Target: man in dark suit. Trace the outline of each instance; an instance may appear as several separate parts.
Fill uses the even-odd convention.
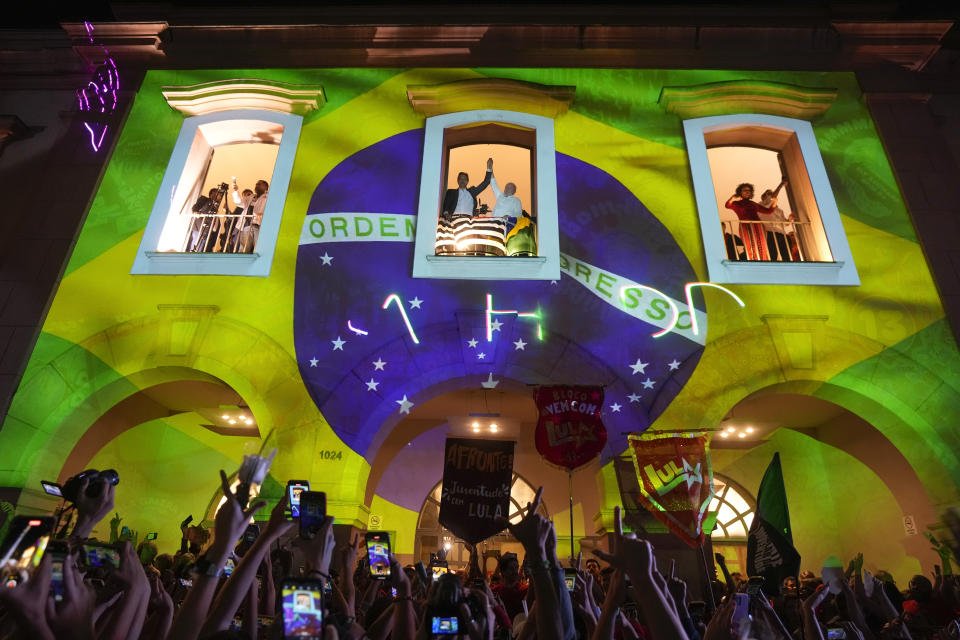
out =
[[[448,220],[455,215],[474,215],[477,209],[477,196],[486,189],[491,180],[493,163],[493,158],[488,158],[487,163],[487,168],[484,180],[476,186],[468,187],[469,177],[466,172],[460,172],[457,179],[458,189],[448,189],[444,196],[441,217]]]

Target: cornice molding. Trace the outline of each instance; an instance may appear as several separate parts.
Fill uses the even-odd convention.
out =
[[[756,113],[808,120],[823,114],[833,103],[837,96],[837,89],[831,88],[809,87],[769,81],[746,80],[727,81],[686,86],[663,87],[658,102],[668,112],[676,114],[684,119],[741,113]]]
[[[501,78],[477,78],[432,85],[410,85],[407,89],[408,100],[413,110],[427,117],[456,112],[487,109],[504,109],[555,118],[566,113],[574,98],[576,88],[572,86],[554,86]]]
[[[164,86],[161,91],[169,106],[187,116],[194,116],[236,109],[249,109],[266,110],[307,116],[321,109],[327,100],[321,85],[296,85],[277,81],[258,79],[231,79],[185,86]]]

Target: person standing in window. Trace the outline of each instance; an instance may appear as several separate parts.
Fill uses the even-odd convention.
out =
[[[252,195],[241,198],[238,192],[238,186],[234,180],[232,194],[234,202],[242,209],[244,218],[241,224],[240,239],[240,252],[252,254],[257,243],[269,189],[269,183],[265,180],[258,180]]]
[[[783,179],[779,186],[774,190],[765,190],[761,198],[761,206],[772,209],[769,214],[764,213],[762,217],[765,223],[767,246],[771,259],[782,261],[792,261],[791,251],[788,245],[788,236],[794,236],[794,225],[786,223],[797,219],[793,214],[786,214],[777,204],[777,196],[781,189],[787,184],[787,180]]]
[[[758,213],[771,213],[773,209],[759,204],[752,200],[754,189],[753,184],[743,183],[737,186],[735,194],[727,200],[725,207],[734,211],[740,221],[745,222],[740,224],[740,234],[744,244],[748,261],[764,261],[769,260],[765,235]]]
[[[476,186],[468,187],[469,177],[466,172],[460,172],[457,177],[458,189],[447,189],[444,196],[441,217],[448,220],[455,215],[464,215],[473,216],[477,208],[477,196],[486,189],[492,177],[493,159],[488,158],[485,179]]]

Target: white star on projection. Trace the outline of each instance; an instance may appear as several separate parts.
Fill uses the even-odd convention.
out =
[[[404,414],[409,414],[411,408],[415,405],[408,400],[405,394],[402,399],[395,401],[400,406],[399,411]]]
[[[491,330],[494,331],[500,331],[503,323],[498,320],[499,319],[494,319],[490,324]]]
[[[333,346],[332,350],[338,350],[343,351],[343,345],[347,342],[343,340],[338,336],[336,340],[330,340]]]
[[[481,383],[481,387],[488,389],[492,389],[496,388],[499,383],[499,380],[494,380],[490,372],[487,380]]]
[[[652,389],[655,385],[655,381],[651,380],[648,376],[648,378],[642,382],[643,388],[646,389]]]
[[[421,305],[424,301],[416,297],[413,299],[408,301],[409,304],[411,309],[415,308],[417,309],[421,309]]]
[[[375,371],[380,370],[378,371],[383,371],[385,366],[388,363],[379,358],[378,359],[378,360],[371,363],[375,367]]]
[[[309,362],[311,367],[317,367],[318,363],[318,359],[314,357],[315,358],[310,359]]]
[[[627,396],[630,402],[632,403],[639,402],[641,398],[642,397],[634,393]]]
[[[370,380],[365,383],[368,391],[377,391],[377,388],[380,383],[371,378]]]
[[[676,370],[680,367],[681,363],[675,359],[672,362],[668,363],[669,370],[671,371]]]
[[[639,357],[636,362],[632,365],[628,365],[633,371],[632,375],[639,373],[645,373],[645,368],[650,363],[643,363]]]
[[[697,464],[696,467],[692,467],[686,459],[682,457],[683,467],[683,471],[686,476],[686,481],[688,489],[693,485],[701,482],[700,463]]]
[[[519,339],[513,343],[515,346],[515,350],[525,350],[525,346],[528,344],[521,339]]]
[[[620,411],[622,407],[617,403],[615,403],[609,406],[613,412],[620,412]]]
[[[483,352],[481,352],[477,354],[478,359],[484,359],[486,356],[487,355]]]
[[[325,251],[325,254],[319,258],[322,260],[322,266],[332,266],[332,263],[333,257],[329,256]]]
[[[478,343],[479,342],[475,339],[472,339],[466,342],[470,348],[476,348]]]

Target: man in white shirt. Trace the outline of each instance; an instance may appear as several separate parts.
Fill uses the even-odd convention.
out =
[[[258,240],[260,228],[268,195],[269,185],[266,180],[259,180],[256,184],[253,194],[241,198],[238,192],[238,186],[234,180],[232,196],[234,201],[240,208],[244,217],[242,223],[240,235],[240,243],[241,251],[245,253],[253,253]]]
[[[496,204],[490,217],[509,218],[519,218],[522,214],[522,202],[515,196],[516,190],[516,185],[511,182],[505,185],[502,192],[499,188],[495,176],[491,176],[491,181],[490,185],[496,198]]]

